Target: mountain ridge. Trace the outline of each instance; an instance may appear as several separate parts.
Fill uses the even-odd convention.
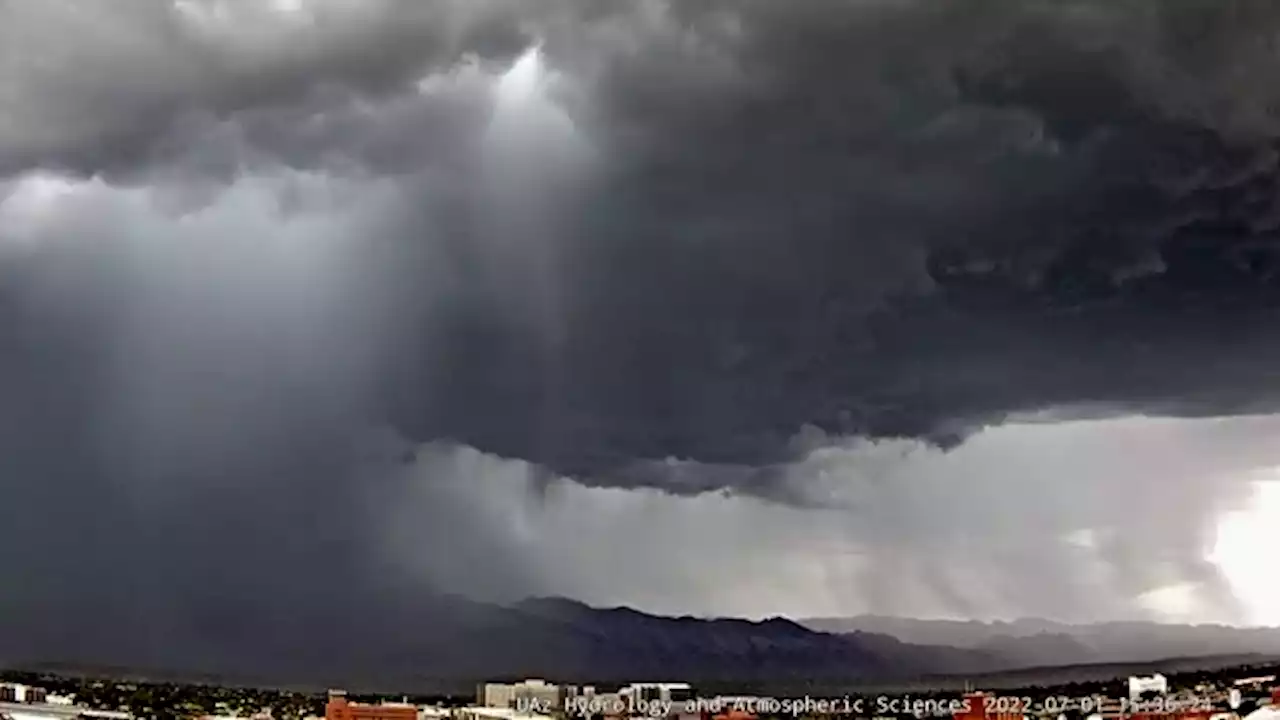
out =
[[[965,649],[983,649],[995,652],[1014,665],[1027,667],[1057,665],[1153,662],[1173,658],[1259,654],[1268,655],[1280,654],[1280,627],[1238,627],[1212,623],[1196,624],[1163,623],[1154,621],[1111,621],[1091,623],[1070,623],[1039,618],[1022,618],[1012,621],[994,621],[904,618],[880,615],[860,615],[848,617],[807,618],[797,621],[808,628],[831,633],[873,632],[888,634],[908,644],[941,645]]]
[[[502,606],[442,595],[384,607],[380,613],[356,617],[338,614],[304,618],[328,632],[302,636],[275,632],[282,618],[253,614],[236,617],[234,629],[196,625],[166,628],[164,644],[138,642],[138,627],[95,623],[96,633],[75,634],[76,642],[58,644],[54,635],[35,645],[8,645],[4,665],[17,668],[55,663],[62,667],[171,668],[177,675],[255,679],[267,685],[313,685],[423,692],[469,692],[477,682],[542,676],[559,682],[603,684],[681,679],[703,687],[767,693],[874,685],[929,684],[967,676],[1079,676],[1083,670],[1046,671],[1042,668],[1092,665],[1115,667],[1201,658],[1280,656],[1280,631],[1261,633],[1223,627],[1127,623],[1080,626],[1030,619],[1015,624],[872,617],[799,620],[778,616],[758,620],[655,615],[629,607],[598,608],[569,598],[532,598]]]
[[[664,617],[626,607],[598,608],[563,598],[534,598],[504,606],[442,595],[384,606],[379,613],[357,617],[335,614],[304,618],[308,625],[327,628],[325,633],[302,635],[277,632],[281,618],[247,613],[228,620],[235,626],[185,625],[164,629],[162,644],[138,639],[162,634],[156,629],[82,619],[97,632],[78,635],[84,642],[57,642],[70,635],[45,636],[40,642],[7,646],[6,665],[17,667],[57,663],[64,666],[174,668],[188,675],[262,678],[270,684],[310,683],[351,687],[389,686],[422,693],[473,687],[477,681],[541,676],[567,682],[612,682],[660,681],[674,677],[710,685],[770,688],[813,682],[838,683],[909,678],[976,668],[996,670],[1005,662],[987,650],[919,647],[876,633],[831,634],[815,631],[785,617],[767,619]]]

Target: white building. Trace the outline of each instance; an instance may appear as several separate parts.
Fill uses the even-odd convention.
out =
[[[1132,703],[1153,695],[1158,696],[1165,696],[1169,694],[1167,678],[1161,674],[1155,674],[1148,677],[1132,676],[1128,679],[1129,699]]]
[[[649,701],[658,700],[665,702],[682,703],[687,700],[693,699],[693,690],[688,683],[634,683],[623,688],[619,692],[620,696]]]
[[[663,714],[668,718],[701,717],[702,712],[710,708],[690,709],[696,699],[692,687],[686,683],[633,683],[611,693],[599,693],[593,688],[584,688],[583,692],[566,695],[564,709],[570,716],[587,717],[597,715],[608,717],[643,716],[652,718]]]
[[[660,707],[667,707],[667,717],[682,720],[691,720],[696,717],[700,717],[703,712],[713,712],[719,710],[704,702],[705,707],[694,707],[695,694],[693,688],[688,683],[676,682],[662,683],[634,683],[620,690],[618,694],[628,703],[633,705],[635,711],[650,716],[654,715],[653,703],[658,703]]]
[[[484,683],[480,688],[477,699],[477,705],[481,707],[498,708],[508,708],[514,705],[514,685],[502,683]]]
[[[610,716],[614,717],[624,715],[629,708],[625,699],[618,693],[598,693],[593,688],[591,693],[582,693],[566,699],[565,711],[568,716],[574,718],[587,718],[597,715]]]
[[[0,683],[0,702],[30,704],[40,704],[46,702],[47,691],[42,688],[14,683]]]
[[[491,707],[473,707],[454,709],[453,717],[457,720],[555,720],[548,715],[520,712],[513,708]]]
[[[91,718],[95,720],[132,720],[132,716],[125,712],[92,710],[72,705],[41,703],[36,704],[0,702],[0,716],[4,716],[14,720],[78,720],[78,718]]]
[[[561,687],[541,679],[528,679],[513,684],[489,683],[483,685],[477,699],[481,707],[516,709],[521,710],[523,714],[538,714],[560,709],[563,705],[564,692]]]

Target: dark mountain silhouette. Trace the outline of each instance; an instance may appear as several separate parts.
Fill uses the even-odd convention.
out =
[[[130,630],[101,627],[91,643],[52,656],[42,648],[30,648],[21,656],[4,658],[10,666],[100,667],[165,669],[164,676],[229,677],[241,683],[330,686],[427,692],[467,690],[480,680],[534,676],[569,682],[623,682],[679,679],[713,685],[770,687],[915,678],[933,674],[994,670],[1008,664],[987,649],[930,648],[906,644],[888,635],[869,633],[838,635],[817,632],[782,617],[759,621],[654,616],[627,608],[600,609],[564,599],[534,599],[506,607],[439,595],[427,603],[406,604],[369,617],[346,616],[266,619],[240,617],[233,632],[208,633],[206,628],[171,635],[168,642],[141,644]],[[327,628],[326,632],[305,634],[289,631],[289,622]]]
[[[884,634],[864,633],[838,635],[816,632],[783,617],[756,622],[738,619],[671,618],[651,615],[628,608],[599,609],[560,598],[526,600],[507,610],[516,626],[510,635],[493,643],[530,649],[520,655],[510,654],[501,664],[510,668],[505,674],[537,674],[608,680],[653,680],[676,677],[700,681],[769,682],[799,680],[823,681],[909,677],[977,668],[992,669],[1004,666],[1005,660],[985,650],[914,646]],[[524,637],[534,629],[554,637],[554,647],[535,649]]]
[[[99,623],[74,644],[58,644],[52,635],[41,646],[8,645],[0,662],[11,667],[116,668],[111,674],[194,679],[223,678],[235,683],[303,687],[341,686],[369,691],[469,692],[477,681],[534,676],[561,682],[614,683],[679,679],[710,688],[781,692],[818,688],[933,686],[958,677],[985,677],[989,685],[1004,677],[1062,677],[1107,676],[1120,666],[1208,656],[1280,655],[1280,631],[1129,623],[1075,626],[1036,620],[1001,623],[927,621],[869,617],[797,622],[779,617],[760,621],[655,616],[628,608],[597,608],[562,598],[530,599],[507,607],[448,596],[434,596],[427,600],[385,605],[378,614],[359,616],[341,612],[271,617],[249,614],[151,633],[141,642],[137,627]]]

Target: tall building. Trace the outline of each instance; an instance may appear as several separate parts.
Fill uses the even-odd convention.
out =
[[[477,693],[477,705],[482,707],[495,708],[508,708],[513,705],[514,693],[514,685],[505,683],[484,683],[479,686]]]
[[[533,714],[545,714],[564,707],[564,690],[559,686],[540,679],[527,679],[514,684],[496,683],[487,683],[481,686],[477,694],[477,704],[483,707],[496,708],[510,708]]]
[[[373,704],[353,703],[348,700],[344,691],[330,690],[325,715],[326,720],[418,720],[418,712],[416,706],[405,703],[387,703]]]

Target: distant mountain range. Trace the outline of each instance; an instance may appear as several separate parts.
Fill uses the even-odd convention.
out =
[[[84,629],[0,645],[5,666],[28,669],[112,668],[138,668],[128,675],[167,680],[223,678],[229,684],[260,684],[416,692],[466,691],[484,679],[539,677],[562,681],[609,683],[679,679],[712,686],[771,688],[921,676],[926,674],[997,669],[1007,664],[988,650],[912,646],[884,634],[858,633],[839,635],[814,631],[782,617],[761,621],[660,617],[625,608],[601,609],[559,598],[529,600],[509,606],[480,603],[456,597],[436,596],[425,602],[407,603],[370,617],[322,616],[272,618],[229,614],[215,624],[139,631],[109,618],[83,619]]]
[[[836,634],[876,633],[890,635],[905,643],[946,646],[992,653],[1013,667],[1107,663],[1141,663],[1170,658],[1249,654],[1280,655],[1280,628],[1242,628],[1218,625],[1183,625],[1148,622],[1113,622],[1089,624],[1071,624],[1039,619],[1023,619],[1007,622],[928,620],[865,615],[845,618],[817,618],[799,621],[802,625],[817,631]]]
[[[1074,626],[1035,620],[992,624],[868,617],[807,620],[800,623],[778,617],[763,621],[661,617],[626,608],[602,609],[559,598],[529,600],[506,607],[451,597],[388,608],[375,617],[227,618],[217,626],[170,630],[162,643],[139,644],[139,634],[99,622],[94,633],[78,633],[76,643],[7,644],[6,665],[29,669],[115,668],[111,674],[249,684],[307,687],[342,686],[366,691],[465,692],[484,679],[539,677],[565,682],[616,683],[681,679],[705,689],[772,692],[928,683],[950,676],[998,676],[1017,668],[1105,663],[1141,663],[1182,656],[1231,655],[1236,665],[1255,653],[1280,655],[1280,631],[1126,623]],[[121,668],[152,668],[122,674]]]
[[[1002,657],[984,649],[922,646],[904,643],[886,634],[861,632],[834,634],[815,631],[788,619],[776,618],[757,622],[735,619],[670,618],[646,614],[629,608],[598,609],[574,601],[555,598],[524,601],[510,608],[520,636],[535,626],[541,632],[552,631],[558,651],[520,659],[527,671],[566,677],[647,680],[676,677],[695,681],[760,683],[801,680],[818,682],[855,679],[915,677],[919,675],[997,669],[1008,665]]]

